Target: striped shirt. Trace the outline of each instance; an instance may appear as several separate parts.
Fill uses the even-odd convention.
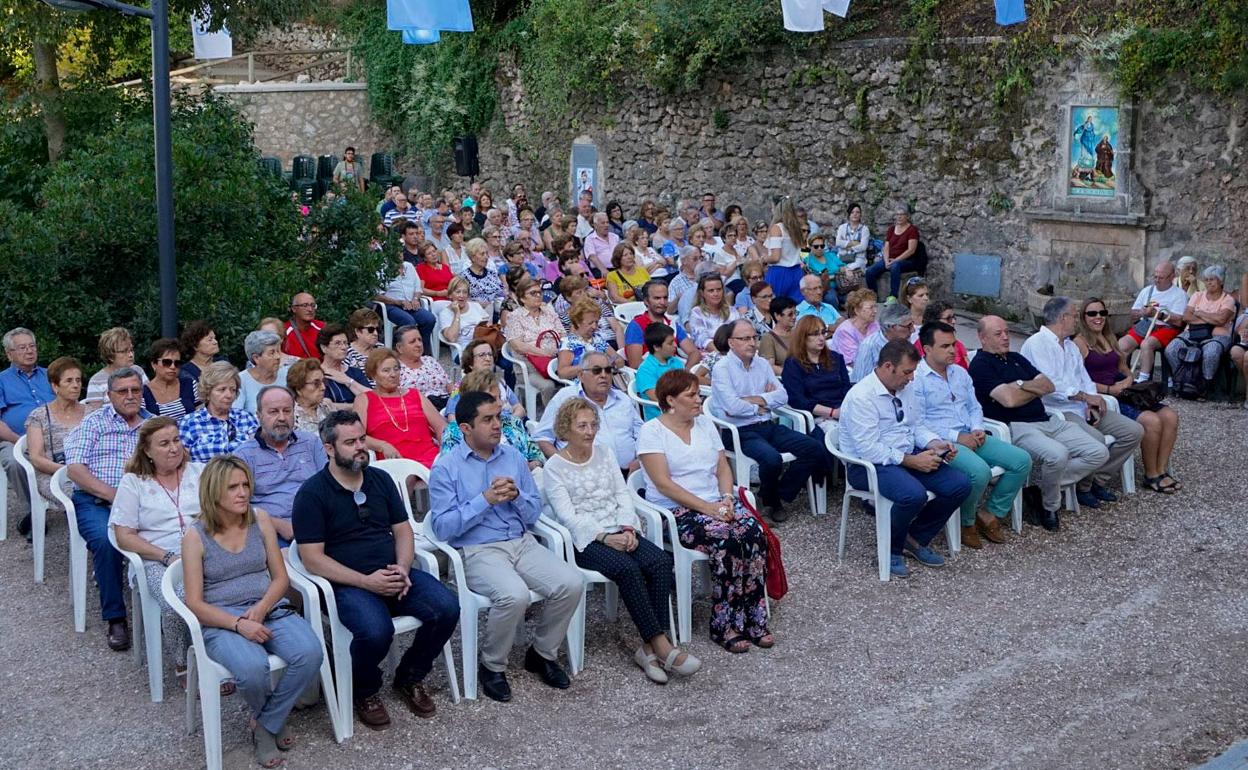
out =
[[[124,466],[134,453],[138,442],[138,433],[143,421],[153,416],[145,410],[140,409],[138,415],[141,419],[132,426],[116,412],[111,403],[106,403],[102,408],[86,416],[80,424],[69,434],[65,444],[67,465],[84,464],[93,476],[114,489],[118,486],[125,472]]]

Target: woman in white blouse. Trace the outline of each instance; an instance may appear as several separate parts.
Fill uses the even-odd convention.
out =
[[[837,249],[837,255],[841,262],[845,264],[847,269],[864,270],[866,266],[866,256],[870,241],[870,230],[862,221],[862,207],[856,203],[851,203],[847,210],[847,221],[841,224],[837,229],[835,242]]]
[[[801,250],[806,247],[806,237],[791,199],[787,195],[777,204],[765,243],[766,252],[762,260],[768,267],[765,278],[775,291],[777,296],[787,296],[800,303],[803,299],[800,290],[800,280],[803,275]]]
[[[672,645],[664,630],[669,610],[669,598],[673,584],[673,559],[668,552],[646,539],[613,450],[608,446],[595,446],[594,441],[599,428],[598,411],[588,400],[575,396],[559,407],[554,426],[556,437],[567,445],[547,461],[542,479],[545,495],[555,517],[571,532],[578,566],[599,572],[618,585],[621,597],[643,640],[633,659],[652,682],[667,683],[669,671],[686,677],[698,671],[702,662]]]
[[[445,342],[465,346],[473,339],[475,328],[481,323],[488,323],[491,315],[478,304],[469,299],[470,290],[468,281],[461,276],[455,276],[448,285],[448,293],[451,303],[439,313],[440,334]]]
[[[125,466],[125,473],[117,488],[109,519],[120,548],[137,553],[142,559],[148,588],[161,603],[163,638],[172,643],[177,675],[184,678],[186,671],[185,654],[190,641],[183,623],[163,599],[160,586],[165,569],[180,558],[182,535],[199,512],[199,479],[204,465],[188,461],[190,456],[180,440],[178,423],[171,418],[159,416],[148,419],[140,428],[136,450]]]
[[[713,598],[710,628],[711,639],[732,653],[747,653],[752,645],[770,649],[776,640],[769,630],[765,594],[767,546],[761,525],[735,495],[733,478],[718,431],[703,413],[698,377],[683,369],[666,372],[658,381],[654,391],[662,415],[643,424],[638,439],[638,455],[646,477],[646,500],[674,512],[681,544],[708,554],[713,580]]]
[[[419,328],[415,326],[402,326],[394,331],[394,347],[401,364],[400,381],[401,387],[414,388],[424,395],[439,409],[445,408],[452,386],[450,377],[445,368],[431,356],[425,355],[423,343]]]

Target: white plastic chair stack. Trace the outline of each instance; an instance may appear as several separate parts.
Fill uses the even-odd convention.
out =
[[[128,580],[131,591],[131,604],[134,620],[134,635],[136,639],[142,637],[143,645],[136,643],[132,646],[134,661],[138,664],[146,653],[150,695],[152,702],[161,702],[163,698],[163,663],[161,609],[158,600],[150,591],[141,557],[135,552],[122,549],[118,544],[114,528],[111,524],[106,528],[110,544],[124,556],[128,564]]]
[[[195,702],[197,691],[201,706],[207,769],[220,770],[223,762],[220,685],[225,681],[232,679],[233,675],[227,668],[208,657],[203,637],[203,629],[198,619],[178,596],[176,590],[183,583],[183,564],[179,560],[167,569],[162,579],[162,595],[187,625],[192,642],[188,655],[188,676],[186,694],[186,715],[187,735],[193,734],[196,726]],[[320,677],[336,743],[345,739],[340,716],[335,707],[334,686],[330,672],[329,659],[322,648],[323,659],[320,669]],[[285,668],[288,664],[278,656],[270,654],[268,658],[270,672],[276,672]],[[296,586],[302,579],[292,574],[290,578],[292,586]]]
[[[749,488],[753,471],[758,463],[743,452],[738,427],[714,414],[710,398],[706,397],[703,402],[703,413],[710,418],[716,427],[728,432],[731,446],[725,446],[725,452],[733,466],[736,484]],[[807,480],[808,500],[812,514],[818,515],[822,509],[819,492],[813,478]],[[781,452],[782,462],[787,465],[797,459],[791,452]],[[777,410],[776,417],[781,414]]]
[[[13,450],[15,459],[24,470],[28,488],[30,492],[32,538],[34,567],[34,581],[41,584],[44,580],[45,549],[46,541],[46,526],[48,502],[39,491],[36,471],[27,454],[27,435],[22,435]]]
[[[51,490],[53,495],[62,505],[66,513],[70,539],[70,569],[69,578],[74,617],[75,630],[80,633],[85,631],[87,574],[87,546],[78,529],[75,506],[71,498],[64,491],[67,478],[67,470],[63,466],[51,478]]]

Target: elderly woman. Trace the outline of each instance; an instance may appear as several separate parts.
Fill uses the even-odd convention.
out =
[[[30,411],[25,424],[28,457],[36,472],[38,491],[51,504],[55,503],[50,486],[52,474],[64,467],[66,438],[83,421],[87,408],[79,402],[83,384],[81,364],[75,358],[61,357],[50,363],[47,369],[47,376],[55,396],[55,400],[43,404]]]
[[[414,388],[427,397],[439,410],[446,406],[452,387],[450,377],[444,367],[431,356],[425,355],[423,342],[418,328],[414,326],[403,326],[394,331],[394,348],[401,364],[401,387]]]
[[[366,445],[385,459],[407,458],[431,467],[438,454],[437,438],[442,435],[446,422],[429,400],[418,391],[401,385],[401,364],[397,355],[387,348],[380,348],[370,353],[366,365],[366,372],[376,383],[375,389],[358,396],[353,408],[360,417],[366,432]]]
[[[565,330],[571,331],[570,308],[582,298],[587,298],[599,305],[601,312],[598,324],[598,332],[610,343],[614,342],[616,347],[622,347],[623,327],[614,316],[611,305],[602,292],[591,286],[587,278],[587,270],[579,262],[571,266],[572,272],[561,280],[558,285],[560,296],[553,302],[553,307]]]
[[[178,339],[181,346],[183,363],[179,371],[179,376],[193,383],[197,383],[202,370],[216,359],[219,353],[219,345],[215,332],[206,320],[194,320],[187,325]]]
[[[282,338],[271,331],[253,331],[244,339],[244,351],[248,360],[253,365],[240,374],[240,391],[234,406],[254,415],[256,411],[256,398],[262,388],[271,385],[286,385],[288,368],[281,365],[281,349]]]
[[[797,303],[787,296],[778,296],[769,303],[774,324],[766,333],[760,335],[758,354],[770,363],[776,376],[782,374],[785,361],[790,354],[790,340],[797,318],[796,309]]]
[[[505,336],[514,353],[522,356],[523,366],[528,368],[528,380],[537,391],[542,403],[548,403],[556,388],[555,383],[548,378],[547,361],[557,356],[563,329],[558,317],[553,309],[542,301],[542,290],[540,285],[525,276],[517,284],[517,294],[522,306],[509,314],[504,331]]]
[[[660,277],[666,275],[675,268],[675,262],[660,255],[650,244],[650,234],[636,222],[629,222],[625,230],[625,235],[622,242],[632,248],[636,265],[646,270],[650,277]]]
[[[835,238],[835,244],[840,261],[847,265],[847,269],[863,271],[866,266],[866,256],[870,241],[870,230],[863,222],[863,214],[862,207],[856,203],[850,203],[847,209],[847,220],[838,227]]]
[[[284,323],[281,319],[274,317],[264,317],[259,323],[256,328],[257,331],[268,331],[273,333],[284,340],[286,332]],[[280,367],[289,367],[303,358],[296,356],[283,352],[281,356]],[[217,360],[225,360],[223,357]]]
[[[240,378],[237,368],[226,362],[214,362],[204,369],[199,381],[199,392],[205,406],[182,419],[179,428],[182,444],[187,448],[193,461],[205,462],[218,455],[231,453],[242,443],[253,437],[260,424],[253,414],[235,406],[240,390]]]
[[[681,545],[708,554],[712,577],[711,639],[733,653],[748,653],[751,644],[769,649],[776,641],[769,629],[765,593],[767,542],[759,522],[740,502],[718,430],[702,412],[702,399],[698,377],[681,369],[662,374],[655,389],[661,415],[643,424],[638,439],[638,454],[644,473],[647,502],[673,511]]]
[[[749,263],[743,270],[743,275],[747,275],[748,289],[738,296],[737,308],[743,318],[750,321],[760,336],[766,334],[774,324],[774,319],[771,314],[771,304],[775,297],[774,289],[762,278],[763,271],[760,263]],[[745,304],[739,301],[743,295],[746,299]],[[752,279],[757,270],[757,280]]]
[[[88,383],[85,399],[88,403],[102,404],[106,399],[108,377],[119,369],[129,367],[135,370],[146,385],[148,377],[141,367],[134,367],[135,357],[134,345],[130,332],[123,327],[112,327],[101,334],[98,343],[98,352],[105,365],[101,370],[91,377]]]
[[[847,322],[838,325],[832,337],[831,348],[840,355],[845,362],[853,362],[862,341],[880,328],[876,322],[877,308],[877,296],[874,290],[867,288],[861,288],[850,293],[845,302]]]
[[[502,391],[505,386],[494,371],[481,368],[465,375],[455,395],[456,403],[461,395],[472,392],[487,392],[505,406],[500,415],[503,442],[512,446],[525,456],[531,469],[540,466],[544,456],[529,434],[523,420],[518,418],[506,406]],[[441,436],[440,451],[444,452],[463,442],[463,436],[458,424],[454,419],[449,419]]]
[[[287,605],[288,578],[274,528],[265,513],[252,507],[250,501],[254,481],[248,465],[236,457],[221,457],[208,464],[200,478],[199,501],[200,515],[182,538],[185,603],[202,625],[206,655],[231,671],[249,709],[257,762],[268,769],[284,763],[280,752],[293,749],[296,741],[285,721],[300,695],[316,679],[323,659],[323,646],[305,620]],[[268,662],[271,653],[288,662],[274,685]]]
[[[612,349],[600,330],[599,324],[602,313],[600,306],[588,297],[581,297],[568,311],[571,328],[563,340],[559,349],[557,371],[559,377],[566,380],[574,380],[579,374],[583,357],[588,352],[598,352],[617,359],[617,365],[625,365],[624,358],[616,351]]]
[[[1084,303],[1080,315],[1078,331],[1073,340],[1083,356],[1084,366],[1098,393],[1117,397],[1132,384],[1131,370],[1108,327],[1109,312],[1106,303],[1099,298],[1093,296]],[[1162,403],[1149,410],[1141,410],[1120,400],[1119,407],[1123,415],[1136,420],[1145,431],[1140,446],[1144,466],[1145,484],[1152,491],[1169,494],[1177,491],[1181,486],[1167,471],[1176,441],[1179,421],[1177,411]]]
[[[949,303],[942,301],[935,301],[930,303],[924,311],[922,319],[923,324],[931,323],[938,321],[956,327],[957,319],[956,311]],[[958,339],[955,343],[955,358],[953,363],[969,370],[969,358],[966,346]],[[925,356],[926,352],[920,341],[916,340],[914,344],[920,355]],[[874,292],[872,297],[874,301]]]
[[[797,302],[803,301],[799,284],[803,273],[801,252],[806,246],[806,240],[792,200],[787,195],[776,205],[765,243],[766,251],[761,260],[768,265],[766,279],[779,297],[788,297]]]
[[[143,388],[144,409],[153,414],[178,419],[194,410],[197,402],[194,383],[179,376],[182,357],[181,342],[171,338],[162,338],[154,342],[149,349],[147,357],[154,376]]]
[[[167,567],[179,558],[183,536],[187,528],[199,513],[199,479],[204,465],[191,461],[181,441],[177,421],[160,415],[147,420],[140,428],[135,452],[128,460],[111,508],[109,520],[121,549],[136,553],[142,558],[147,583],[153,595],[159,597],[162,613],[163,638],[172,644],[177,674],[185,688],[186,658],[189,636],[177,615],[165,602],[159,585]]]
[[[442,258],[442,254],[433,243],[427,242],[419,247],[422,260],[416,267],[417,275],[422,285],[422,293],[432,299],[432,312],[437,313],[449,305],[449,284],[455,276],[453,268],[447,265]],[[467,257],[465,252],[463,266],[467,267]]]
[[[490,323],[492,313],[470,299],[470,283],[464,276],[456,276],[448,286],[451,303],[439,313],[440,334],[445,342],[466,347],[473,338],[477,325],[484,323]]]
[[[1214,265],[1205,269],[1202,274],[1205,288],[1197,292],[1190,298],[1183,316],[1186,329],[1166,346],[1165,355],[1172,371],[1178,368],[1182,351],[1186,348],[1193,347],[1200,349],[1200,362],[1205,383],[1211,382],[1216,375],[1222,356],[1231,346],[1231,323],[1234,318],[1236,306],[1235,299],[1224,289],[1225,267]]]
[[[889,297],[898,297],[903,272],[920,269],[919,257],[920,233],[910,220],[911,212],[909,204],[898,204],[894,212],[894,223],[886,232],[882,257],[867,269],[864,276],[865,287],[875,290],[879,278],[887,271],[890,276]]]
[[[320,422],[336,408],[325,396],[325,376],[320,362],[313,358],[301,359],[287,371],[287,387],[294,393],[295,399],[294,417],[296,430],[306,431],[315,435],[318,431]]]
[[[1205,290],[1205,286],[1199,279],[1200,269],[1198,261],[1193,256],[1182,256],[1177,260],[1176,265],[1177,274],[1175,278],[1175,284],[1188,294],[1189,299],[1198,292]]]
[[[798,320],[791,338],[791,352],[784,365],[781,380],[789,396],[789,405],[813,414],[818,424],[822,426],[839,418],[841,404],[852,385],[844,359],[839,352],[828,349],[826,326],[817,316],[809,315]]]
[[[634,246],[627,242],[619,242],[612,253],[611,262],[613,269],[606,275],[606,286],[611,301],[617,304],[636,300],[638,289],[648,281],[651,277],[648,271],[638,263]],[[640,227],[633,230],[639,231]]]
[[[369,390],[370,384],[363,370],[347,364],[346,359],[350,346],[347,329],[342,324],[332,323],[324,326],[318,333],[317,344],[322,354],[322,370],[324,374],[325,398],[333,404],[348,405],[353,404],[357,396]]]
[[[500,302],[506,297],[506,291],[499,274],[491,265],[503,264],[504,258],[500,247],[497,255],[490,252],[485,239],[474,239],[466,245],[470,266],[460,275],[467,280],[469,291],[469,298],[486,310],[492,313],[495,303]],[[497,239],[497,233],[494,233],[493,238]]]
[[[347,366],[362,370],[369,354],[380,345],[379,339],[381,328],[381,317],[374,311],[367,308],[361,308],[352,312],[348,318],[347,325],[347,331],[349,343],[345,358]]]
[[[667,671],[686,676],[697,673],[702,661],[674,646],[665,631],[673,582],[673,558],[668,552],[644,537],[631,493],[619,471],[619,464],[611,445],[594,446],[599,427],[598,409],[585,398],[572,397],[559,408],[554,424],[555,436],[566,445],[548,460],[542,478],[543,492],[556,519],[571,531],[576,562],[581,568],[600,572],[615,584],[642,640],[632,658],[650,680],[661,685],[668,681]]]
[[[467,377],[470,373],[484,369],[492,374],[496,371],[497,356],[491,344],[483,339],[471,342],[465,349],[461,365],[462,379]],[[526,412],[515,393],[506,383],[500,383],[503,414],[512,414],[522,421],[526,418]],[[459,398],[459,388],[455,388],[442,411],[445,416],[452,417]]]

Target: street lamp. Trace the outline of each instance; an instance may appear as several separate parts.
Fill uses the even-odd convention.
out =
[[[177,337],[176,266],[174,247],[174,213],[172,184],[171,103],[169,64],[169,33],[167,0],[151,0],[151,8],[143,8],[112,0],[41,0],[47,5],[58,10],[76,12],[104,9],[148,19],[151,26],[153,74],[153,106],[155,145],[155,179],[161,320],[161,336]]]

